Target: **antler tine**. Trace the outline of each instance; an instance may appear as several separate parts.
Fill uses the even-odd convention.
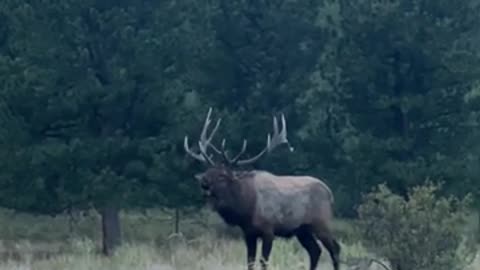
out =
[[[214,163],[212,159],[212,155],[209,156],[207,153],[207,149],[206,145],[202,144],[203,143],[199,141],[198,144],[200,151],[200,153],[204,158],[210,165],[214,165]]]
[[[241,150],[231,161],[232,164],[235,164],[238,160],[244,153],[246,151],[247,145],[247,140],[245,139],[244,138],[242,148]]]
[[[213,156],[208,156],[207,152],[209,145],[218,155],[220,152],[211,142],[219,127],[222,119],[220,117],[217,121],[215,126],[209,136],[207,138],[207,134],[208,128],[211,122],[211,119],[210,119],[212,111],[212,107],[210,107],[206,117],[200,138],[200,140],[198,143],[202,154],[209,163],[213,164],[212,157]]]
[[[273,132],[274,134],[278,134],[279,133],[278,130],[278,124],[276,116],[273,116]]]
[[[209,109],[207,113],[207,115],[205,119],[204,124],[202,128],[202,131],[200,135],[200,139],[201,141],[206,140],[206,133],[209,125],[211,121],[210,119],[212,111],[212,107],[209,107]]]
[[[220,117],[217,121],[217,122],[208,139],[209,144],[213,138],[213,137],[217,131],[222,119]]]
[[[224,138],[222,139],[221,148],[221,153],[224,159],[227,163],[231,163],[231,160],[228,156],[226,148],[226,139]]]
[[[184,148],[187,153],[188,154],[194,158],[200,161],[205,162],[207,161],[204,157],[203,155],[192,152],[188,145],[188,136],[185,136],[184,141]]]
[[[243,155],[246,150],[247,146],[247,140],[245,139],[243,140],[243,144],[241,149],[239,153],[232,159],[229,157],[226,148],[226,141],[225,137],[222,141],[221,148],[221,152],[223,157],[225,161],[231,165],[235,164],[239,158]]]
[[[215,126],[210,135],[206,140],[206,144],[207,148],[209,146],[218,154],[222,153],[211,143],[211,142],[213,138],[217,131],[222,119],[220,117],[217,121]]]
[[[273,120],[273,134],[271,138],[269,133],[267,136],[267,144],[265,148],[259,153],[255,156],[249,159],[237,161],[235,162],[239,165],[243,165],[252,163],[256,161],[266,153],[271,151],[281,144],[285,144],[289,145],[290,152],[294,150],[289,144],[287,137],[287,132],[286,121],[283,113],[281,119],[282,127],[281,131],[279,131],[277,118],[274,115]]]
[[[283,113],[282,114],[281,120],[283,129],[282,130],[280,134],[281,142],[287,144],[289,148],[289,151],[292,152],[294,151],[294,149],[290,144],[287,138],[287,127],[285,117]]]
[[[218,119],[216,124],[210,135],[207,139],[207,131],[211,121],[210,117],[212,112],[212,108],[210,107],[206,117],[200,138],[200,141],[203,143],[208,143],[205,145],[208,145],[211,141],[216,132],[217,131],[222,119],[220,118]]]
[[[269,152],[275,148],[277,146],[283,143],[287,143],[288,144],[286,129],[286,123],[283,113],[281,119],[282,125],[282,129],[279,133],[278,129],[278,125],[277,120],[274,116],[274,134],[272,139],[273,143],[273,145],[269,151]]]
[[[221,154],[222,153],[217,147],[210,143],[209,146],[213,149],[216,154]]]
[[[188,143],[188,136],[185,136],[184,143],[184,147],[186,152],[194,158],[203,162],[207,162],[214,166],[214,163],[212,159],[212,155],[209,156],[207,153],[208,147],[210,147],[217,153],[221,153],[215,146],[210,143],[216,133],[221,122],[221,118],[218,119],[217,122],[210,135],[208,137],[207,134],[208,128],[212,120],[210,119],[212,111],[212,107],[210,107],[207,114],[200,136],[200,140],[198,141],[198,145],[200,150],[199,154],[195,153],[189,148]]]
[[[220,152],[217,147],[214,146],[211,142],[219,127],[222,120],[222,118],[219,118],[216,123],[216,124],[208,138],[206,134],[209,126],[211,122],[210,115],[211,117],[212,108],[210,107],[208,112],[207,115],[201,135],[200,140],[205,147],[204,147],[206,151],[210,146],[217,154],[221,154],[221,150]]]
[[[267,140],[266,147],[259,153],[255,156],[249,159],[243,160],[239,160],[235,163],[239,165],[244,165],[249,164],[254,162],[264,155],[270,147],[271,143],[270,134],[267,135]]]

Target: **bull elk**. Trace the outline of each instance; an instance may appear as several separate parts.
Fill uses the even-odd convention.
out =
[[[225,138],[221,144],[221,148],[214,146],[212,140],[222,120],[218,119],[211,133],[207,136],[207,131],[211,122],[210,116],[213,108],[209,108],[198,143],[199,153],[193,152],[189,146],[187,135],[184,139],[184,149],[192,157],[210,166],[206,171],[195,175],[207,201],[212,207],[229,226],[238,226],[242,230],[247,250],[247,270],[253,270],[255,264],[258,238],[262,239],[261,262],[262,270],[266,270],[273,243],[275,237],[292,238],[294,235],[308,253],[310,260],[310,270],[316,269],[322,250],[317,240],[321,242],[329,253],[335,270],[339,270],[340,245],[334,237],[331,230],[333,195],[327,185],[319,179],[308,176],[298,176],[276,175],[266,171],[256,170],[234,170],[233,166],[251,164],[280,145],[285,144],[293,151],[288,142],[285,117],[281,116],[281,130],[279,131],[277,119],[273,117],[273,135],[268,134],[265,148],[256,155],[248,159],[240,159],[247,149],[247,140],[243,139],[243,145],[239,153],[232,158],[225,149]],[[210,149],[222,158],[222,162],[214,162],[213,155],[206,152]]]

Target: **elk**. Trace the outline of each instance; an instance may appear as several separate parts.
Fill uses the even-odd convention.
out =
[[[275,237],[289,238],[296,237],[299,242],[308,253],[310,261],[310,270],[315,270],[322,252],[318,239],[330,254],[334,270],[339,270],[340,245],[334,237],[331,230],[331,223],[333,216],[332,206],[334,199],[331,191],[327,185],[319,179],[309,176],[276,175],[267,171],[234,169],[235,166],[248,165],[260,159],[264,154],[269,153],[279,145],[288,145],[291,152],[293,150],[287,138],[286,122],[283,113],[281,117],[282,128],[279,132],[277,118],[273,116],[273,135],[268,134],[265,148],[256,155],[247,159],[240,159],[247,149],[247,140],[243,139],[243,146],[237,155],[231,157],[225,147],[225,138],[221,141],[221,149],[212,144],[212,140],[221,122],[219,117],[211,133],[207,135],[211,119],[212,108],[209,108],[198,143],[199,153],[192,151],[189,146],[187,134],[184,139],[184,148],[187,154],[199,161],[209,166],[208,170],[194,175],[200,186],[203,194],[209,204],[229,226],[238,226],[242,230],[247,250],[247,270],[253,270],[255,265],[257,249],[257,238],[262,239],[262,246],[260,262],[262,269],[266,270],[273,243]],[[209,149],[221,157],[221,161],[214,162],[212,154],[207,154]]]

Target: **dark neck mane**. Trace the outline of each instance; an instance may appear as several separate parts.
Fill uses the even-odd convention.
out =
[[[221,217],[228,225],[244,227],[250,224],[256,199],[255,198],[255,193],[251,184],[251,182],[246,178],[253,177],[255,171],[247,170],[238,170],[232,171],[233,176],[237,182],[237,186],[236,187],[238,192],[232,197],[233,203],[227,207],[223,208],[216,208],[216,210]]]

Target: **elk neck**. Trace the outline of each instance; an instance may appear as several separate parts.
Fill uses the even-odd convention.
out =
[[[255,193],[253,180],[254,172],[250,171],[233,171],[234,181],[232,188],[231,197],[228,204],[224,206],[215,208],[215,209],[222,219],[230,226],[238,226],[245,229],[250,226],[254,212],[256,200],[256,193]]]

